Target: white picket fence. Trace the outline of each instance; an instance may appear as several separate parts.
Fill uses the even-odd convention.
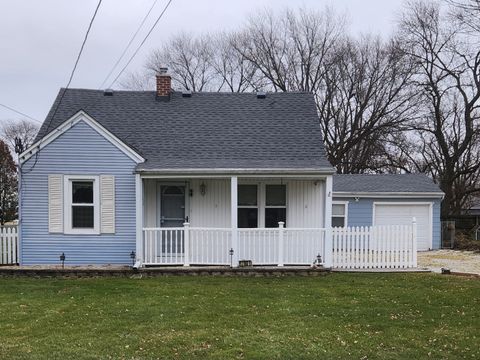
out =
[[[19,263],[18,256],[18,228],[15,226],[5,226],[0,228],[0,265],[10,265]]]
[[[378,268],[386,269],[413,268],[417,266],[417,252],[416,223],[410,225],[399,225],[334,228],[332,231],[332,241],[333,245],[332,254],[332,262],[334,268],[354,269],[373,269]]]

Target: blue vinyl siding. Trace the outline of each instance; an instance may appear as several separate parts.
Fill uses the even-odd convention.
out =
[[[25,265],[42,264],[59,264],[60,253],[65,252],[67,265],[94,264],[129,264],[131,260],[129,254],[135,247],[136,228],[135,223],[135,162],[117,148],[82,120],[40,151],[38,157],[32,156],[23,166],[21,206],[22,215],[21,236],[21,263]],[[48,232],[48,174],[102,175],[101,174],[115,175],[115,234],[83,235],[52,234]]]
[[[357,201],[353,198],[338,198],[334,197],[333,201],[348,201],[348,226],[371,226],[373,218],[373,202],[404,202],[408,201],[413,203],[418,202],[433,202],[433,222],[432,220],[433,228],[433,249],[439,249],[441,245],[441,238],[440,209],[441,199],[437,198],[406,198],[408,197],[400,198],[361,198]]]

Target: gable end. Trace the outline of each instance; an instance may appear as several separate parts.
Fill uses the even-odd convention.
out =
[[[100,135],[138,164],[146,161],[143,157],[123,142],[117,137],[101,125],[90,116],[83,111],[80,111],[74,115],[35,143],[22,153],[20,154],[19,159],[20,163],[23,164],[34,155],[45,147],[76,124],[82,121],[88,125]]]

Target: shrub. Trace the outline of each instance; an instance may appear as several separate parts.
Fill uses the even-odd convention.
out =
[[[456,236],[455,237],[455,241],[454,248],[460,250],[466,250],[480,252],[480,241],[476,240],[469,234],[461,232],[457,232]]]

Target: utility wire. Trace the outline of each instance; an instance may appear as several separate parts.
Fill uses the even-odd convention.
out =
[[[69,78],[68,82],[59,99],[52,115],[49,120],[49,122],[45,130],[44,134],[48,133],[49,128],[54,117],[70,85],[74,75],[80,59],[85,45],[89,35],[91,28],[96,16],[100,6],[103,0],[99,0],[97,6],[88,26],[85,36],[78,54],[73,68]]]
[[[110,85],[109,88],[111,88],[131,62],[150,35],[170,5],[172,1],[173,0],[169,0],[168,2],[161,13],[156,20],[152,27],[151,27],[149,31],[135,51],[128,61],[122,69],[119,74],[118,74]]]
[[[103,0],[99,0],[97,6],[88,26],[85,36],[78,54],[68,82],[66,86],[63,90],[53,112],[45,129],[44,134],[47,134],[52,121],[55,115],[72,80],[78,64],[93,23],[97,14],[99,8]],[[35,167],[38,161],[41,148],[40,147],[41,144],[38,144],[38,149],[35,155],[35,160],[33,165],[27,170],[22,170],[22,175],[31,172]]]
[[[146,14],[135,32],[124,49],[120,56],[115,63],[108,74],[103,81],[99,87],[99,89],[102,89],[103,85],[105,84],[112,74],[120,62],[123,58],[136,37],[143,26],[146,20],[155,6],[158,1],[159,0],[155,0],[150,8]]]
[[[28,118],[36,122],[41,123],[42,123],[41,121],[30,116],[26,114],[11,107],[4,104],[0,103],[0,107],[1,106],[11,111]]]

